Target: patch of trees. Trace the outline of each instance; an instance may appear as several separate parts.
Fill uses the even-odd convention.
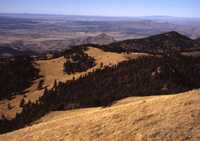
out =
[[[94,106],[104,106],[112,104],[113,101],[129,96],[142,96],[157,95],[175,93],[199,87],[200,73],[200,60],[191,58],[177,55],[178,56],[164,56],[159,58],[157,57],[146,57],[131,61],[122,63],[118,65],[111,68],[107,67],[103,70],[100,69],[94,72],[82,77],[78,80],[73,81],[69,81],[65,83],[60,83],[55,86],[54,89],[48,91],[43,95],[51,95],[54,97],[52,102],[55,102],[53,109],[58,110],[73,109],[74,107],[78,108]],[[55,109],[55,104],[57,106]]]
[[[33,60],[29,57],[21,56],[17,56],[19,57],[16,57],[0,59],[0,100],[4,99],[8,99],[16,95],[23,94],[23,91],[31,85],[33,80],[37,79],[39,76],[39,71],[33,65]]]
[[[68,73],[69,74],[78,72],[82,72],[86,71],[91,68],[95,66],[96,65],[95,63],[95,59],[87,55],[85,52],[87,48],[85,47],[74,47],[73,49],[67,50],[64,52],[64,57],[66,58],[66,62],[64,64],[64,72]]]
[[[45,89],[44,94],[35,104],[27,103],[29,104],[23,104],[23,109],[22,113],[17,114],[16,118],[10,121],[5,119],[5,118],[0,121],[0,132],[3,133],[17,129],[21,128],[29,124],[38,119],[47,113],[51,111],[58,110],[67,110],[77,108],[81,108],[99,106],[107,106],[111,105],[115,101],[126,97],[133,96],[148,96],[153,95],[172,94],[200,87],[200,60],[195,58],[176,55],[171,56],[167,54],[166,56],[158,57],[157,56],[153,57],[145,57],[121,63],[118,65],[111,67],[105,67],[105,69],[99,69],[95,71],[81,77],[80,79],[68,81],[64,83],[60,82],[55,82],[53,88],[49,90]]]

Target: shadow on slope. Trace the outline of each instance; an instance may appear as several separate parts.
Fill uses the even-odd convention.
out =
[[[64,56],[66,60],[66,62],[64,64],[64,72],[66,72],[68,74],[87,71],[89,69],[95,66],[96,65],[95,60],[95,59],[91,57],[87,54],[84,52],[89,48],[81,47],[75,47],[75,48],[68,50],[67,49],[64,53]]]
[[[19,57],[5,58],[1,58],[0,61],[0,100],[4,99],[8,99],[12,98],[12,96],[23,94],[23,91],[31,85],[33,80],[37,79],[39,76],[39,70],[33,66],[33,59],[29,57],[25,56],[17,56]]]
[[[198,58],[186,57],[175,54],[171,56],[152,56],[140,58],[136,60],[129,61],[121,63],[113,67],[105,67],[103,70],[102,68],[95,71],[84,76],[77,80],[68,81],[64,83],[60,82],[58,84],[55,80],[54,88],[50,90],[45,89],[44,94],[36,103],[30,103],[22,105],[23,111],[17,115],[15,119],[9,121],[9,120],[4,119],[0,121],[0,132],[3,133],[18,129],[23,127],[38,119],[46,114],[51,111],[58,110],[66,110],[78,108],[82,108],[100,106],[107,106],[111,105],[114,101],[131,96],[142,96],[159,95],[166,94],[177,93],[189,90],[200,87],[200,82],[199,84],[200,76],[200,62]]]

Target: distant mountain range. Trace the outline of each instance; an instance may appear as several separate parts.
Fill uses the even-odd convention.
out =
[[[158,22],[166,22],[180,25],[193,26],[194,26],[198,27],[200,24],[200,18],[194,17],[181,17],[165,16],[147,16],[145,17],[141,17],[141,19],[146,19]]]
[[[108,35],[104,33],[103,33],[101,34],[100,34],[96,36],[90,36],[85,38],[75,39],[76,45],[87,44],[92,44],[105,45],[115,42],[115,39],[111,36]]]
[[[36,44],[32,43],[26,43],[22,41],[15,42],[11,43],[3,44],[0,45],[0,56],[2,57],[6,57],[24,55],[29,55],[36,56],[40,54],[44,54],[50,52],[60,52],[71,47],[84,44],[90,44],[107,45],[116,41],[115,40],[112,36],[110,36],[104,33],[103,33],[96,36],[89,36],[84,38],[80,38],[67,40],[56,40],[44,41],[40,43]]]
[[[29,50],[28,48],[28,50],[23,47],[25,46],[20,46],[18,49],[16,45],[15,47],[16,44],[3,44],[1,45],[0,46],[0,57],[5,57],[20,56],[29,56],[38,55],[38,53],[32,50]]]
[[[17,42],[10,44],[5,44],[0,46],[0,56],[9,57],[9,56],[28,55],[36,55],[36,56],[42,53],[43,54],[50,52],[56,52],[60,51],[61,52],[65,50],[66,49],[72,48],[75,46],[79,46],[87,44],[94,44],[102,46],[105,49],[111,51],[121,50],[126,51],[147,52],[156,53],[162,53],[165,51],[171,51],[169,50],[178,51],[192,49],[197,48],[195,49],[200,49],[200,40],[199,38],[194,40],[186,36],[174,31],[170,31],[172,32],[167,32],[162,34],[154,35],[146,38],[136,39],[132,39],[121,41],[117,41],[112,37],[106,34],[100,34],[96,36],[91,36],[83,38],[73,39],[69,40],[71,41],[59,40],[42,42],[41,44],[25,44],[22,42]]]
[[[200,18],[187,18],[164,16],[130,17],[112,17],[96,16],[60,15],[55,15],[33,14],[0,14],[0,33],[9,34],[24,35],[29,36],[33,34],[37,37],[46,35],[54,35],[55,33],[78,32],[102,32],[106,33],[110,32],[112,33],[114,32],[120,34],[120,37],[112,35],[116,40],[116,37],[120,39],[131,38],[144,37],[170,31],[176,31],[188,36],[194,38],[200,37]]]
[[[194,42],[188,40],[193,40],[200,37],[200,18],[185,18],[165,16],[134,17],[121,17],[87,16],[61,15],[28,14],[0,14],[0,56],[9,56],[22,54],[37,54],[41,54],[49,52],[60,52],[73,46],[84,44],[93,44],[106,45],[111,43],[125,40],[127,45],[122,48],[139,48],[143,50],[142,48],[148,46],[148,48],[155,48],[154,44],[159,48],[161,46],[157,46],[161,40],[156,40],[156,38],[169,38],[167,37],[153,37],[148,40],[149,36],[175,31],[183,35],[178,37],[172,34],[173,38],[167,39],[171,41],[177,38],[186,36],[192,39],[184,38],[178,41],[180,42],[184,41],[181,46],[191,46],[191,42]],[[134,44],[128,42],[133,42],[126,39],[141,39],[134,41]],[[194,41],[196,45],[194,46],[199,46],[198,41]],[[178,44],[172,43],[176,46]]]
[[[79,20],[88,21],[109,21],[107,20],[114,21],[118,21],[118,20],[122,21],[126,20],[131,21],[132,19],[132,21],[144,19],[157,20],[161,20],[166,21],[168,20],[175,21],[175,19],[181,20],[190,19],[190,20],[192,19],[198,21],[196,20],[200,20],[200,18],[196,17],[179,17],[173,16],[161,15],[143,16],[124,16],[99,16],[81,15],[67,15],[49,14],[42,14],[26,13],[22,14],[18,13],[0,13],[0,16],[11,17],[23,18],[30,19],[36,19],[40,18],[55,19],[53,18],[61,19],[72,20],[81,21]]]

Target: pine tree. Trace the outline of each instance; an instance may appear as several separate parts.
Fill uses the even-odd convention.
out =
[[[23,98],[20,103],[20,107],[22,107],[23,108],[25,104],[25,99]]]

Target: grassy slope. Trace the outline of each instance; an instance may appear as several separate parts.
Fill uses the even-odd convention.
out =
[[[80,76],[85,74],[89,72],[91,72],[100,67],[101,62],[102,63],[107,66],[108,65],[113,65],[126,60],[130,59],[134,59],[141,56],[147,55],[148,54],[138,53],[133,53],[129,54],[121,53],[103,52],[105,51],[95,48],[91,47],[89,49],[86,53],[90,56],[95,58],[96,62],[97,65],[86,72],[78,73],[70,75],[64,73],[63,70],[63,65],[65,61],[64,57],[48,60],[41,60],[36,62],[36,64],[40,71],[40,75],[44,77],[39,79],[35,81],[34,81],[32,86],[26,90],[26,101],[30,101],[34,102],[42,95],[44,90],[38,90],[37,87],[39,83],[39,81],[43,79],[44,81],[44,87],[46,86],[50,89],[53,85],[55,80],[64,82],[68,80],[72,80],[74,76],[77,80]],[[10,101],[6,100],[2,101],[0,101],[0,117],[3,113],[7,118],[13,119],[11,118],[14,118],[17,112],[21,112],[21,108],[19,107],[20,103],[23,98],[24,97],[19,95]],[[8,109],[8,104],[10,104],[12,108],[13,109]]]
[[[76,141],[80,140],[87,141],[91,140],[93,141],[100,140],[109,141],[113,140],[115,141],[128,140],[146,141],[144,140],[153,141],[157,140],[170,141],[175,139],[178,140],[189,140],[196,141],[200,140],[200,95],[199,96],[200,90],[196,90],[180,94],[179,95],[144,97],[131,97],[120,101],[108,108],[98,108],[82,109],[63,112],[59,112],[51,113],[43,118],[38,124],[11,133],[5,134],[0,136],[0,140],[9,141],[41,141],[49,140],[58,141],[62,140],[67,141]]]
[[[93,108],[59,112],[52,112],[41,119],[37,124],[30,127],[6,134],[0,136],[0,140],[9,141],[24,141],[28,140],[32,141],[43,141],[48,140],[58,141],[62,140],[69,141],[86,140],[84,141],[93,140],[120,140],[135,140],[139,141],[152,140],[152,141],[159,140],[163,140],[170,141],[175,139],[178,140],[200,140],[200,98],[199,94],[200,90],[195,90],[188,92],[179,94],[179,95],[145,97],[132,97],[121,100],[112,106],[107,108]],[[55,79],[61,81],[65,81],[73,78],[73,76],[65,75],[62,70],[63,69],[64,57],[51,60],[37,62],[44,80],[44,85],[51,87]],[[97,63],[96,67],[100,66],[101,61],[106,65],[114,64],[131,58],[133,59],[146,54],[121,54],[106,52],[94,48],[87,51],[90,56],[95,57]],[[36,89],[38,82],[37,80],[29,90],[28,96],[27,98],[32,100],[38,97],[43,92]],[[17,106],[17,99],[15,99],[11,102]],[[80,74],[75,74],[75,77],[79,78]],[[92,71],[94,68],[88,71]]]

